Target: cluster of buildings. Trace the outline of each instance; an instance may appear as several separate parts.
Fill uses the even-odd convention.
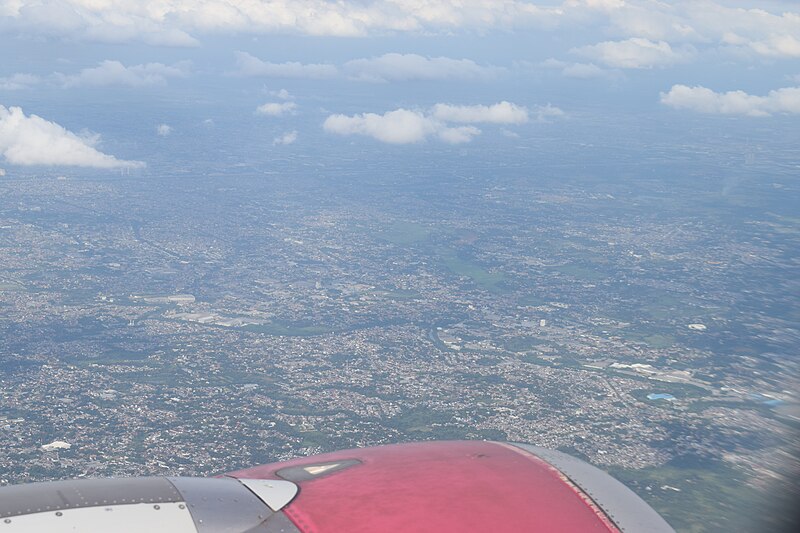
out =
[[[184,191],[176,185],[130,181],[5,181],[0,192],[0,355],[0,483],[75,476],[156,474],[203,475],[324,450],[417,439],[462,438],[511,440],[574,451],[601,465],[633,469],[662,465],[681,454],[724,460],[764,473],[782,469],[774,453],[792,437],[788,424],[758,394],[791,406],[798,402],[786,380],[792,361],[782,357],[796,323],[770,329],[765,314],[743,317],[736,312],[737,280],[778,269],[779,253],[759,264],[752,255],[769,251],[756,241],[746,247],[719,231],[715,246],[699,246],[706,231],[677,220],[653,218],[646,206],[626,205],[636,223],[614,216],[607,197],[568,189],[558,191],[559,202],[546,202],[535,193],[473,185],[441,192],[441,210],[405,211],[392,202],[337,193],[324,183],[298,194],[291,185],[242,181],[220,193],[210,181]],[[757,290],[781,295],[766,277]],[[579,216],[590,205],[606,217]],[[737,325],[760,333],[748,338]]]

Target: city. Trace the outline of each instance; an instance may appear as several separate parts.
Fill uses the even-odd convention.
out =
[[[789,355],[797,339],[797,322],[789,312],[797,221],[771,212],[737,217],[743,208],[713,191],[686,201],[680,180],[671,193],[647,198],[642,190],[657,189],[658,180],[621,183],[600,179],[564,185],[553,179],[523,180],[517,167],[493,177],[464,178],[460,168],[449,168],[438,183],[395,184],[391,178],[346,184],[332,172],[325,176],[195,178],[166,181],[120,177],[6,176],[0,185],[4,202],[0,216],[3,352],[11,355],[11,369],[2,379],[2,483],[68,477],[159,474],[202,475],[338,448],[427,439],[485,439],[524,442],[569,451],[620,474],[661,468],[688,458],[731,468],[728,474],[765,489],[787,474],[787,447],[798,419],[796,387],[784,380],[798,370]],[[667,482],[653,488],[665,500],[688,488]],[[692,210],[713,202],[717,211],[699,219]]]

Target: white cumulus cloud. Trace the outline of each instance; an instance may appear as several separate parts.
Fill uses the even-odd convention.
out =
[[[256,113],[269,116],[279,116],[294,112],[298,105],[293,102],[288,102],[272,102],[263,104],[257,107]]]
[[[639,69],[670,65],[687,60],[693,54],[693,50],[690,46],[678,50],[674,49],[668,42],[660,41],[655,42],[645,38],[634,37],[629,39],[620,41],[606,41],[595,44],[574,49],[574,52],[598,61],[610,67],[628,69]]]
[[[99,86],[121,85],[135,87],[164,84],[168,78],[187,76],[190,62],[182,62],[171,65],[167,65],[160,63],[151,63],[127,66],[117,60],[104,60],[96,67],[87,68],[73,75],[56,74],[56,78],[61,82],[64,87]]]
[[[495,77],[502,69],[496,67],[482,66],[469,59],[456,59],[445,57],[438,57],[430,58],[415,54],[387,53],[379,57],[355,59],[345,63],[343,67],[346,74],[356,80],[379,82],[421,80],[458,80],[487,79]]]
[[[719,93],[705,87],[699,86],[691,87],[684,85],[675,85],[666,93],[661,93],[661,103],[677,109],[685,109],[702,113],[740,115],[756,117],[768,116],[775,113],[800,114],[800,87],[788,87],[771,91],[765,96],[752,95],[740,90]]]
[[[7,162],[17,165],[77,166],[103,168],[130,168],[143,167],[144,163],[137,161],[124,161],[96,150],[99,139],[99,135],[76,135],[55,122],[48,121],[36,115],[25,115],[20,107],[5,107],[0,104],[0,151]]]
[[[329,116],[323,124],[325,131],[345,135],[359,134],[369,136],[386,143],[393,144],[406,144],[420,142],[440,128],[436,122],[418,111],[412,111],[401,108],[381,115],[373,113],[365,113],[352,116],[337,114]]]
[[[796,1],[783,1],[759,2],[755,0],[746,1],[678,0],[667,2],[647,0],[627,0],[606,11],[607,20],[600,22],[608,24],[607,32],[625,37],[636,37],[673,43],[693,43],[699,47],[726,48],[730,45],[764,56],[789,58],[798,56],[797,40],[800,33],[800,15]]]
[[[446,104],[436,104],[433,108],[433,117],[439,120],[447,122],[472,123],[520,124],[529,121],[528,108],[505,101],[489,106],[481,105],[461,106]]]
[[[449,144],[460,144],[470,142],[472,138],[482,133],[479,129],[473,126],[461,126],[457,127],[444,127],[439,130],[437,134],[439,139]]]
[[[117,43],[135,41],[158,45],[196,46],[200,37],[213,34],[242,35],[260,34],[338,36],[384,35],[405,33],[450,35],[462,32],[485,34],[516,29],[532,32],[564,28],[566,34],[579,38],[590,32],[613,36],[614,42],[623,43],[630,39],[643,39],[655,44],[666,43],[681,56],[687,42],[701,50],[717,48],[741,48],[756,57],[797,58],[800,32],[800,14],[796,0],[626,0],[235,0],[6,0],[0,3],[0,24],[2,31],[42,37]],[[637,58],[609,60],[641,66],[641,55]],[[663,65],[670,55],[662,53],[650,66]],[[731,45],[725,36],[734,33],[739,37],[740,44]],[[283,65],[282,72],[297,72],[296,65]],[[578,67],[577,76],[583,76],[587,71]],[[682,59],[691,59],[696,56],[690,53]]]
[[[156,131],[157,135],[162,136],[166,136],[170,135],[172,131],[172,127],[167,124],[163,123],[156,126]]]
[[[562,70],[562,74],[567,77],[573,78],[584,79],[603,77],[607,76],[608,72],[592,63],[573,63],[565,66]]]
[[[534,110],[537,122],[546,122],[550,119],[555,118],[560,118],[566,116],[566,113],[561,109],[557,107],[550,104],[543,106],[537,106]]]
[[[773,35],[763,40],[750,42],[747,44],[755,51],[760,54],[765,56],[782,57],[789,57],[796,58],[800,57],[800,39],[792,35]]]
[[[17,73],[6,77],[0,77],[0,90],[19,90],[26,89],[40,82],[40,78],[35,75],[24,73]]]
[[[271,91],[268,93],[272,96],[273,96],[282,100],[290,100],[294,98],[292,94],[288,91],[285,89],[281,89],[276,91]]]
[[[456,59],[445,57],[427,57],[415,54],[387,53],[377,57],[352,59],[339,66],[329,63],[271,62],[265,61],[248,53],[236,51],[237,75],[257,77],[328,79],[338,77],[345,77],[352,80],[370,82],[394,82],[424,80],[431,81],[454,80],[486,80],[497,77],[505,69],[494,66],[482,66],[469,59]],[[280,91],[271,93],[280,98],[288,99],[292,97],[284,90],[287,96],[280,96]]]
[[[298,136],[298,131],[291,131],[283,134],[283,135],[276,137],[273,141],[273,145],[288,145],[292,144],[297,140]]]
[[[360,0],[258,0],[36,0],[14,0],[0,4],[0,14],[5,16],[12,28],[44,35],[112,42],[137,40],[149,43],[185,46],[198,44],[192,34],[209,33],[288,33],[330,36],[352,36],[391,32],[447,32],[463,28],[479,29],[526,27],[552,24],[564,14],[558,6],[540,7],[526,0],[487,1],[483,0],[378,0],[367,2]]]
[[[329,64],[305,64],[297,62],[290,62],[278,63],[266,62],[252,55],[245,52],[236,52],[236,58],[238,69],[237,74],[245,76],[256,76],[290,78],[299,78],[320,79],[331,78],[338,75],[338,70],[336,66]]]
[[[389,144],[408,144],[421,142],[431,137],[435,137],[444,142],[451,144],[457,144],[469,142],[476,136],[481,134],[481,130],[471,124],[485,123],[492,124],[521,124],[529,121],[529,110],[525,107],[504,101],[488,106],[483,105],[463,106],[440,103],[425,111],[400,108],[383,114],[366,113],[349,116],[340,114],[330,115],[323,124],[325,131],[342,135],[361,135],[368,136]],[[549,105],[534,109],[538,120],[563,114],[560,109]]]
[[[605,77],[613,77],[617,71],[604,69],[592,63],[568,62],[562,61],[554,58],[550,58],[539,64],[540,67],[559,70],[564,77],[580,79],[589,79]]]

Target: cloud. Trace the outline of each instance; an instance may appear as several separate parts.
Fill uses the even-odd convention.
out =
[[[764,56],[800,58],[800,40],[794,36],[790,35],[774,35],[764,40],[760,41],[749,42],[748,45],[756,52]]]
[[[257,107],[256,113],[269,116],[280,116],[285,114],[294,112],[298,105],[293,102],[274,102],[270,103],[266,103]]]
[[[4,15],[12,28],[43,35],[109,42],[140,41],[151,44],[185,46],[197,45],[197,40],[190,34],[209,33],[289,33],[325,36],[360,36],[377,33],[398,32],[448,32],[462,28],[477,30],[551,25],[564,15],[558,7],[539,7],[526,0],[508,0],[493,2],[478,0],[447,0],[441,1],[419,0],[379,0],[367,2],[360,0],[294,0],[290,2],[283,0],[244,1],[240,0],[206,0],[190,2],[186,0],[120,0],[108,1],[66,0],[16,0],[0,4],[0,15]]]
[[[298,136],[298,131],[291,131],[287,132],[280,136],[275,138],[273,141],[273,145],[288,145],[292,144],[297,140]]]
[[[658,41],[690,43],[703,47],[726,47],[731,44],[761,56],[797,58],[797,37],[800,33],[800,17],[796,2],[749,2],[754,8],[747,8],[736,6],[745,2],[718,2],[707,0],[679,0],[672,2],[660,2],[644,0],[629,0],[614,8],[606,10],[608,31],[627,37],[638,37]]]
[[[17,73],[7,77],[0,77],[0,90],[19,90],[26,89],[40,82],[40,77],[31,74],[21,73]]]
[[[366,113],[350,116],[339,114],[330,115],[324,122],[323,127],[326,132],[342,135],[362,135],[371,137],[388,144],[407,144],[418,143],[433,137],[450,144],[459,144],[469,142],[476,136],[481,134],[481,130],[471,124],[482,123],[505,124],[521,124],[529,121],[529,109],[504,101],[493,105],[458,106],[449,104],[436,104],[429,111],[411,110],[401,108],[382,114]],[[564,114],[560,109],[548,105],[536,109],[537,118]],[[451,123],[471,125],[452,126]]]
[[[257,76],[291,78],[298,78],[321,79],[332,78],[338,75],[338,70],[336,66],[329,64],[305,64],[297,62],[274,63],[262,61],[262,60],[245,52],[236,52],[236,57],[238,69],[237,74],[244,76]]]
[[[277,91],[270,91],[269,93],[270,95],[283,100],[289,100],[294,99],[293,95],[292,95],[285,89],[281,89]]]
[[[439,139],[449,144],[459,144],[469,142],[471,141],[473,137],[478,135],[482,132],[477,128],[473,126],[463,126],[459,127],[445,127],[440,129],[437,134]]]
[[[607,70],[600,67],[592,63],[582,63],[576,62],[572,63],[550,58],[539,64],[539,66],[544,68],[560,70],[562,75],[566,77],[580,79],[591,79],[605,77],[613,77],[617,71]]]
[[[673,49],[670,44],[664,41],[654,42],[644,38],[635,37],[621,41],[606,41],[592,45],[573,49],[573,52],[594,59],[611,67],[627,69],[634,69],[651,68],[655,66],[666,66],[684,61],[690,57],[694,51],[692,47],[686,47],[680,50]]]
[[[430,81],[453,80],[476,80],[493,78],[505,70],[500,67],[479,65],[472,60],[441,57],[430,58],[415,54],[387,53],[377,57],[353,59],[344,63],[341,67],[328,63],[314,63],[310,64],[295,62],[276,63],[264,61],[248,53],[239,51],[236,55],[237,69],[235,73],[244,76],[256,76],[290,78],[327,79],[344,76],[352,80],[370,82],[388,82],[426,80]],[[291,95],[284,90],[286,96],[270,93],[280,98],[290,99]]]
[[[440,57],[430,58],[415,54],[388,53],[378,57],[357,59],[346,62],[343,67],[346,74],[351,78],[363,81],[381,82],[419,80],[466,80],[489,79],[494,77],[504,69],[496,67],[481,66],[469,59],[454,59],[446,57]]]
[[[437,122],[417,111],[412,111],[401,108],[381,115],[371,113],[367,113],[351,116],[337,114],[329,116],[323,124],[324,131],[345,135],[359,134],[369,136],[385,143],[394,144],[406,144],[420,142],[440,128]]]
[[[573,63],[566,66],[562,69],[562,74],[567,77],[582,79],[587,79],[605,77],[609,75],[608,71],[605,70],[592,63]]]
[[[0,151],[8,163],[19,165],[56,165],[104,168],[135,168],[144,166],[144,162],[134,161],[124,161],[98,151],[95,147],[99,142],[99,135],[76,135],[58,124],[44,119],[36,115],[25,115],[20,107],[5,107],[0,104]]]
[[[3,25],[7,28],[36,36],[55,37],[77,40],[117,43],[136,41],[154,45],[179,46],[195,46],[199,44],[195,38],[189,35],[173,17],[163,18],[172,10],[180,8],[181,0],[167,0],[166,9],[159,9],[156,0],[118,0],[111,2],[86,2],[82,0],[17,0],[5,5]]]
[[[699,49],[732,47],[723,38],[733,31],[742,38],[741,48],[756,57],[797,58],[797,41],[800,34],[800,15],[795,1],[775,0],[760,2],[753,0],[526,0],[291,0],[121,0],[8,0],[0,3],[0,25],[3,31],[49,37],[117,43],[135,41],[162,46],[198,46],[198,37],[209,35],[291,34],[345,37],[404,33],[450,35],[460,32],[483,34],[518,29],[528,32],[565,28],[572,35],[580,36],[590,31],[613,36],[619,43],[632,38],[644,39],[657,44],[663,42],[680,51],[683,44],[691,43]],[[740,7],[749,4],[754,8]]]
[[[557,107],[550,104],[543,106],[538,106],[535,108],[536,122],[548,122],[548,119],[555,118],[560,118],[566,116],[566,113],[561,109]]]
[[[99,86],[121,85],[133,87],[139,87],[151,85],[163,85],[169,77],[186,77],[190,65],[188,61],[180,62],[170,66],[159,63],[154,63],[126,66],[117,60],[104,60],[96,67],[83,69],[78,74],[70,75],[56,74],[56,78],[61,82],[64,87]]]
[[[529,118],[527,108],[505,101],[489,106],[480,105],[466,106],[458,106],[447,104],[436,104],[433,109],[433,117],[441,121],[465,123],[477,123],[518,124],[527,122]]]
[[[771,91],[765,96],[751,95],[740,90],[718,93],[710,89],[700,86],[691,87],[684,85],[674,85],[668,93],[661,93],[660,103],[678,109],[685,109],[701,113],[716,114],[744,115],[754,117],[762,117],[775,113],[800,114],[800,87],[788,87]]]
[[[625,0],[584,0],[584,3],[588,8],[593,9],[604,10],[608,11],[621,8],[625,6]]]
[[[163,123],[156,126],[156,131],[157,135],[162,136],[166,136],[170,135],[172,131],[172,127],[164,123]]]

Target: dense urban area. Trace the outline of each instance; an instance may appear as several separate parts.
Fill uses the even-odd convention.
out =
[[[552,139],[522,139],[502,154],[493,146],[406,161],[390,149],[345,157],[323,151],[219,171],[213,166],[195,173],[7,171],[0,179],[0,478],[2,484],[68,477],[138,475],[207,475],[319,451],[413,440],[462,438],[517,441],[569,451],[618,475],[680,527],[684,505],[707,514],[710,525],[733,522],[770,489],[791,483],[796,463],[790,451],[800,419],[797,394],[797,256],[800,220],[789,215],[798,190],[791,161],[740,146],[716,146],[714,158],[681,146],[647,160],[616,152],[606,164],[602,146],[562,146]],[[561,165],[562,151],[581,151],[572,166]]]

